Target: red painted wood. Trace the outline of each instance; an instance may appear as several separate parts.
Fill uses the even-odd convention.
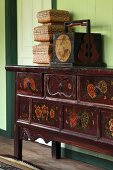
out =
[[[59,158],[60,148],[60,142],[62,142],[93,151],[110,155],[113,155],[112,148],[113,150],[113,102],[112,98],[113,90],[113,69],[101,68],[83,68],[69,67],[71,68],[63,67],[50,67],[6,66],[6,71],[12,71],[16,73],[15,84],[15,131],[14,154],[18,160],[22,158],[22,139],[30,139],[33,141],[41,137],[46,141],[44,142],[54,141],[55,147],[52,151],[53,157]],[[58,141],[58,145],[56,144]]]
[[[16,80],[17,86],[17,93],[20,94],[24,94],[38,96],[42,96],[42,80],[43,82],[42,78],[42,74],[38,74],[38,75],[34,73],[17,73],[17,79],[16,77],[17,82]]]

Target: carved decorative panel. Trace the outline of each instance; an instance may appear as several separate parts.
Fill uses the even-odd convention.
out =
[[[76,76],[71,76],[55,75],[46,75],[45,77],[46,81],[46,85],[45,88],[46,92],[46,96],[50,97],[71,99],[76,99]]]

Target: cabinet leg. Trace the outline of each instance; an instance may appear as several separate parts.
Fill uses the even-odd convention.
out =
[[[56,141],[52,141],[52,158],[59,159],[61,158],[61,143]]]
[[[14,140],[14,157],[19,160],[22,160],[22,139],[20,137],[20,128],[18,127],[15,128],[15,132],[14,135],[15,133]]]

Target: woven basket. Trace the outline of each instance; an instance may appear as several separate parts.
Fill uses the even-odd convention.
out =
[[[37,45],[33,46],[33,53],[39,53],[37,52],[41,53],[45,53],[50,54],[53,52],[53,44],[52,44],[48,42],[46,43],[41,43]]]
[[[53,50],[53,45],[49,43],[40,43],[40,44],[33,46],[33,63],[42,64],[49,64],[51,61]]]
[[[43,23],[56,22],[63,22],[70,21],[70,15],[68,11],[62,10],[43,10],[45,11],[41,11],[37,13],[37,18],[39,23]]]
[[[44,54],[34,53],[33,56],[33,63],[42,64],[49,64],[51,62],[52,54]]]
[[[52,42],[53,40],[53,34],[64,32],[64,25],[54,24],[55,25],[51,24],[46,24],[44,25],[35,27],[34,30],[34,41],[43,42],[49,42],[47,41]]]

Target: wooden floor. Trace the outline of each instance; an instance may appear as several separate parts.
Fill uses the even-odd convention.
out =
[[[42,168],[42,170],[103,170],[102,168],[98,168],[88,164],[73,160],[64,158],[58,160],[52,159],[51,154],[51,148],[47,146],[36,143],[31,142],[27,141],[23,141],[23,160],[25,160],[32,163],[33,164],[37,165],[37,166]],[[1,137],[0,138],[0,154],[12,155],[13,157],[13,140]]]

